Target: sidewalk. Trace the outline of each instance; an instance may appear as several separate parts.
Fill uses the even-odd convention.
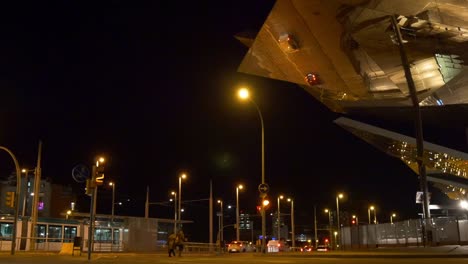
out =
[[[355,250],[334,251],[324,252],[302,252],[286,253],[288,252],[280,253],[268,253],[267,256],[280,256],[282,255],[290,257],[301,257],[324,258],[468,258],[468,246],[452,245],[446,245],[448,246],[426,247],[416,247],[394,248],[382,248]]]

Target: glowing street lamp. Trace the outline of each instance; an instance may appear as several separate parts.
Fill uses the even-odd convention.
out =
[[[332,228],[331,221],[332,223],[331,216],[331,211],[329,209],[325,209],[324,212],[327,213],[328,213],[329,223],[329,234],[330,240],[332,239]],[[333,241],[331,241],[330,242],[330,244],[333,245]]]
[[[236,240],[239,241],[240,241],[240,225],[239,208],[239,190],[243,189],[243,185],[238,185],[236,188]]]
[[[178,193],[179,197],[178,198],[178,220],[180,226],[181,216],[182,209],[181,206],[181,190],[182,180],[187,178],[187,175],[185,173],[181,173],[183,174],[179,175],[179,188]]]
[[[265,149],[264,138],[264,126],[263,117],[261,113],[260,109],[253,99],[251,97],[248,89],[246,88],[241,88],[238,92],[238,97],[242,100],[249,100],[255,107],[258,113],[261,125],[261,184],[265,184],[265,154],[264,147]],[[266,233],[266,218],[265,214],[264,207],[262,207],[261,215],[262,221],[262,242],[261,249],[262,253],[265,253],[266,239],[265,241]],[[264,196],[262,196],[262,200],[264,200]]]
[[[171,195],[174,196],[174,222],[173,233],[176,234],[177,230],[177,217],[178,215],[177,210],[178,206],[177,199],[177,192],[173,191],[172,190]]]
[[[113,182],[109,182],[109,186],[113,187],[112,188],[112,204],[111,219],[112,224],[114,221],[114,215],[115,199],[115,183]]]
[[[368,223],[371,224],[371,216],[370,211],[374,211],[375,209],[375,207],[374,206],[370,206],[368,209]]]
[[[292,247],[295,248],[295,229],[294,212],[294,200],[292,198],[288,198],[287,201],[291,203],[291,233],[292,237],[291,239],[292,243]]]
[[[390,223],[393,224],[393,218],[397,217],[396,216],[395,212],[394,214],[393,212],[390,216]]]
[[[223,230],[223,201],[221,200],[217,200],[217,204],[218,202],[220,205],[219,225],[219,236],[220,246],[224,245],[223,244],[224,239]]]
[[[280,223],[281,221],[280,214],[280,200],[284,198],[283,194],[282,196],[281,194],[279,197],[278,195],[277,201],[278,207],[277,224],[277,229],[278,235],[277,233],[278,239],[279,242],[280,240],[281,231],[281,227]]]
[[[339,199],[341,199],[345,196],[341,193],[339,193],[336,198],[337,214],[337,222],[338,230],[338,234],[341,240],[341,232],[340,221],[339,204]],[[337,247],[339,246],[338,243],[339,244],[337,240],[336,239],[336,234],[335,236],[335,242],[337,245]]]

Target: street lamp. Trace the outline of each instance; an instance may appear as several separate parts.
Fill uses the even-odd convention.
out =
[[[371,216],[370,211],[374,211],[375,209],[375,207],[374,206],[370,206],[368,209],[368,223],[371,224]]]
[[[280,200],[284,198],[283,194],[282,196],[281,194],[279,197],[278,195],[277,201],[278,207],[277,224],[277,231],[278,241],[280,241],[281,226],[280,223],[281,222],[280,215]]]
[[[178,206],[177,199],[177,192],[173,191],[172,190],[171,195],[174,196],[174,228],[173,233],[176,234],[177,230],[177,215],[178,217],[177,208],[177,204]]]
[[[294,200],[292,198],[288,198],[287,201],[291,203],[291,227],[292,237],[291,239],[292,243],[292,247],[295,248],[295,229],[294,212]]]
[[[343,198],[343,194],[341,193],[339,193],[336,198],[337,214],[337,219],[338,233],[340,240],[341,238],[341,231],[340,222],[339,205],[339,199],[341,199]],[[337,244],[337,248],[339,244],[337,240],[336,239],[336,234],[335,237],[335,243]]]
[[[260,109],[253,99],[250,97],[249,90],[246,88],[242,88],[238,90],[238,95],[241,100],[249,100],[255,107],[258,113],[261,125],[261,184],[265,184],[265,166],[264,135],[264,126],[263,117],[261,113]],[[266,239],[265,241],[266,231],[266,218],[264,208],[266,206],[262,206],[261,216],[262,220],[262,244],[261,249],[262,253],[265,253],[265,245]],[[266,195],[261,193],[262,204],[264,204],[265,196]]]
[[[217,204],[218,202],[220,205],[219,223],[219,235],[220,247],[224,246],[223,245],[224,238],[223,231],[223,201],[221,200],[217,200]]]
[[[113,182],[109,182],[109,186],[113,187],[112,188],[112,202],[111,219],[112,224],[114,221],[114,215],[115,199],[115,183]]]
[[[243,185],[238,185],[236,188],[236,240],[239,241],[240,241],[240,225],[239,208],[239,190],[243,189]]]
[[[329,234],[330,240],[333,240],[332,239],[332,229],[331,220],[332,222],[331,217],[331,211],[329,209],[325,209],[324,212],[327,213],[328,213],[329,223]],[[333,245],[333,241],[331,241],[330,242],[330,244]]]
[[[390,216],[390,223],[393,224],[393,218],[397,217],[396,216],[395,212],[394,214],[393,212]]]
[[[181,189],[182,179],[186,179],[187,175],[185,173],[181,173],[183,174],[179,175],[179,189],[178,196],[179,194],[178,201],[178,220],[180,226],[181,216],[181,209],[182,211],[181,204]]]
[[[35,170],[31,170],[25,169],[24,168],[20,171],[23,173],[25,173],[25,177],[26,183],[25,192],[23,196],[22,214],[22,218],[23,220],[26,215],[28,210],[27,211],[28,205],[28,201],[31,191],[30,189],[29,172],[35,172]]]
[[[72,213],[72,211],[71,210],[67,210],[66,215],[66,219],[70,218],[69,217]]]

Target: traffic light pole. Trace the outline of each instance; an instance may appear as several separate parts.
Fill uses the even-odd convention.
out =
[[[4,147],[0,146],[0,150],[1,149],[5,151],[10,155],[14,162],[15,166],[17,179],[16,186],[16,190],[14,202],[14,211],[15,211],[13,227],[12,232],[11,255],[15,255],[16,246],[16,242],[17,226],[19,211],[19,197],[21,186],[21,173],[19,164],[14,154],[8,149]]]
[[[90,217],[88,231],[88,241],[87,245],[88,249],[88,260],[91,260],[91,254],[93,250],[93,238],[95,218],[96,196],[97,198],[97,186],[93,186],[93,191],[91,192],[90,213]],[[93,177],[96,173],[96,166],[93,165],[92,170]],[[94,185],[94,183],[91,184]]]

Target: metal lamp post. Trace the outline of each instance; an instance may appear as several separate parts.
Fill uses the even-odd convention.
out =
[[[395,212],[394,214],[393,212],[390,216],[390,223],[393,224],[393,218],[397,217],[396,216]]]
[[[29,184],[30,183],[29,178],[29,172],[35,172],[35,170],[22,169],[21,172],[26,174],[25,175],[26,186],[25,191],[23,196],[22,215],[22,220],[26,216],[28,212],[27,207],[28,209],[28,200],[31,192]]]
[[[243,189],[243,185],[238,185],[236,188],[236,240],[239,241],[240,241],[240,224],[239,207],[239,190]]]
[[[280,241],[281,233],[281,227],[280,222],[281,224],[280,211],[280,199],[281,201],[284,197],[285,196],[281,195],[279,197],[278,195],[277,202],[278,207],[277,222],[277,231],[278,241]]]
[[[178,215],[177,210],[178,206],[177,199],[177,192],[172,191],[171,194],[172,195],[174,196],[174,222],[173,233],[176,234],[177,230],[177,219]]]
[[[340,240],[341,240],[341,231],[340,222],[339,199],[341,199],[343,198],[343,194],[339,193],[336,198],[337,214],[337,224],[338,232],[337,234]],[[340,244],[340,242],[339,244],[337,239],[336,241],[336,234],[335,236],[335,242],[338,248]]]
[[[331,217],[331,211],[329,209],[325,209],[324,212],[327,213],[328,213],[329,225],[329,230],[330,244],[333,245],[332,236],[332,232]]]
[[[372,211],[376,208],[374,206],[370,206],[368,209],[368,224],[371,224],[371,216],[370,211]]]
[[[292,235],[291,239],[292,243],[292,247],[295,248],[295,229],[294,212],[294,200],[292,198],[288,198],[287,201],[291,203],[291,235]]]
[[[238,91],[238,95],[242,100],[246,100],[248,99],[255,107],[258,113],[261,125],[261,169],[262,173],[261,178],[261,184],[265,184],[265,167],[264,134],[264,126],[263,117],[261,113],[260,109],[253,99],[250,97],[248,89],[244,88],[242,88]],[[266,239],[265,241],[266,231],[266,227],[265,204],[264,206],[265,199],[265,195],[261,195],[262,203],[261,211],[262,225],[262,242],[261,249],[262,253],[265,253]]]
[[[181,218],[181,209],[182,211],[181,204],[181,199],[182,201],[181,195],[181,191],[182,179],[184,179],[188,176],[184,173],[182,173],[179,177],[179,181],[178,200],[178,210],[177,215],[178,213],[178,221],[180,226]]]
[[[223,231],[223,202],[222,200],[219,200],[216,202],[220,204],[219,225],[219,235],[220,247],[224,246],[223,245],[224,238]]]
[[[109,182],[109,186],[113,187],[112,188],[112,202],[111,219],[112,224],[114,221],[114,214],[115,210],[114,212],[115,206],[115,183],[113,182]]]

